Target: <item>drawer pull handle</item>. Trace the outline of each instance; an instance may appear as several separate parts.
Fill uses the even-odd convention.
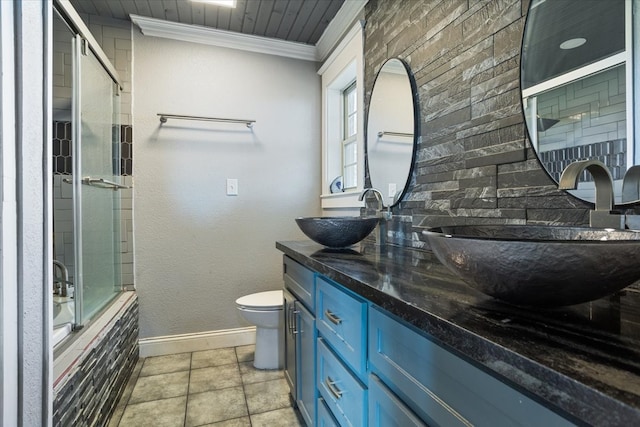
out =
[[[334,380],[333,382],[329,376],[325,380],[325,384],[329,390],[336,399],[340,399],[343,392],[336,387]]]
[[[295,310],[295,307],[292,311],[293,323],[294,326],[293,327],[292,334],[295,335],[300,333],[302,331],[299,329],[298,320],[298,315],[300,312],[299,310]]]
[[[338,325],[342,323],[342,320],[329,310],[327,308],[325,311],[325,315],[327,319],[333,323],[333,324]]]

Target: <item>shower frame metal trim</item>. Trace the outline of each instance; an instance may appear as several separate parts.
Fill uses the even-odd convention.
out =
[[[60,15],[74,31],[87,41],[89,47],[94,53],[99,61],[113,80],[115,81],[120,91],[124,88],[122,82],[118,73],[102,49],[99,44],[83,21],[79,14],[74,9],[69,0],[54,0],[54,7],[57,8]]]

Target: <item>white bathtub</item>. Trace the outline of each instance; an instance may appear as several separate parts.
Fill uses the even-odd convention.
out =
[[[54,308],[54,313],[52,342],[54,347],[72,332],[72,326],[74,322],[74,300],[70,297],[53,296]]]

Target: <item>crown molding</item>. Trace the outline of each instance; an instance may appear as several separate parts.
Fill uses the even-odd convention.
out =
[[[332,50],[330,55],[326,58],[317,72],[319,75],[323,75],[327,69],[331,66],[347,47],[356,36],[362,37],[363,26],[362,22],[358,22],[348,31],[340,41],[338,45]]]
[[[329,24],[315,46],[306,44],[216,29],[202,26],[179,23],[132,14],[130,16],[131,21],[138,26],[144,35],[184,41],[274,55],[309,61],[324,61],[339,44],[352,24],[359,16],[368,0],[346,0],[333,20]]]
[[[345,33],[358,18],[368,0],[345,0],[342,6],[334,18],[329,24],[316,44],[316,60],[323,61],[327,58],[336,45],[341,41]]]
[[[221,30],[200,26],[179,23],[131,14],[130,17],[133,23],[139,27],[144,35],[184,41],[261,53],[310,61],[317,61],[316,47],[311,45],[268,38]]]

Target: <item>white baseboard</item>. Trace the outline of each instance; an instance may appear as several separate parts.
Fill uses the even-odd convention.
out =
[[[256,334],[256,327],[242,328],[176,335],[146,338],[139,339],[139,343],[140,357],[147,357],[215,349],[221,348],[255,344]]]

